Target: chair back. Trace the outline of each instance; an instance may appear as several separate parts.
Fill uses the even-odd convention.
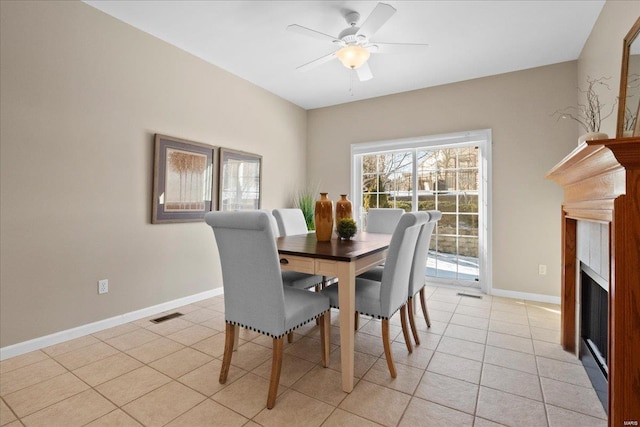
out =
[[[222,269],[225,307],[225,321],[255,330],[273,336],[281,336],[285,331],[285,316],[284,293],[278,254],[271,222],[267,213],[259,211],[240,211],[236,212],[210,212],[205,215],[205,221],[212,227],[218,249]]]
[[[271,211],[267,209],[261,209],[259,211],[261,212],[265,212],[268,216],[272,230],[273,234],[275,238],[280,237],[280,233],[278,225],[276,220]]]
[[[394,231],[401,217],[406,212],[402,209],[390,208],[370,208],[366,217],[366,232],[371,233],[392,234]]]
[[[292,208],[290,209],[274,209],[273,214],[277,223],[280,237],[285,236],[303,234],[309,233],[304,216],[301,209]]]
[[[428,219],[428,214],[424,212],[415,212],[402,215],[392,235],[382,276],[380,292],[381,315],[388,318],[407,301],[409,281],[416,243],[422,226]]]
[[[425,285],[425,271],[431,237],[436,223],[441,218],[442,213],[436,210],[426,211],[428,218],[427,222],[423,224],[417,240],[409,282],[409,291],[408,296],[412,297]]]

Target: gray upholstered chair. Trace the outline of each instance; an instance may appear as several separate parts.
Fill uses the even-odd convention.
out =
[[[299,234],[306,234],[308,231],[301,209],[274,209],[272,212],[266,211],[269,216],[275,237]],[[317,291],[323,282],[323,276],[319,276],[306,273],[291,271],[282,271],[283,285],[301,289],[309,289],[315,287]]]
[[[283,337],[296,328],[319,317],[323,366],[327,366],[329,358],[329,329],[330,315],[325,315],[329,310],[329,299],[323,294],[283,286],[278,254],[270,219],[267,213],[258,211],[241,211],[239,212],[210,212],[205,215],[206,222],[212,227],[219,253],[223,279],[226,329],[224,356],[219,379],[220,383],[226,382],[234,346],[235,327],[241,326],[273,337],[273,358],[270,384],[267,402],[267,408],[271,409],[275,404],[283,356]]]
[[[419,292],[422,310],[428,329],[431,325],[426,303],[424,291],[425,283],[425,271],[429,247],[434,228],[437,222],[442,217],[442,213],[436,210],[426,211],[429,215],[428,223],[423,224],[416,246],[409,284],[408,303],[409,317],[409,321],[416,345],[420,345],[420,342],[414,318],[414,298]]]
[[[304,216],[301,209],[295,208],[288,208],[286,209],[274,209],[272,212],[277,224],[279,236],[286,236],[304,234],[309,233]],[[307,289],[314,287],[317,292],[326,285],[328,280],[327,276],[320,276],[291,271],[283,271],[283,281],[285,285],[295,287],[299,289]]]
[[[417,240],[409,281],[408,302],[408,315],[409,321],[416,345],[420,344],[419,338],[415,324],[413,302],[415,296],[419,291],[420,295],[420,300],[427,327],[431,326],[424,293],[425,279],[425,269],[431,237],[436,223],[441,218],[442,213],[436,210],[426,211],[428,215],[428,221],[423,224]],[[358,276],[358,277],[371,280],[380,281],[382,277],[383,271],[383,267],[376,267]]]
[[[278,227],[280,236],[287,236],[292,235],[305,234],[309,232],[307,226],[304,215],[300,209],[294,208],[287,209],[274,209],[272,212],[276,220]]]
[[[405,212],[403,209],[389,208],[370,208],[366,217],[366,233],[375,233],[392,234],[400,218]]]
[[[427,221],[428,215],[423,212],[404,214],[400,219],[393,233],[390,244],[386,261],[380,282],[357,277],[355,292],[355,310],[360,313],[382,319],[382,337],[386,360],[392,378],[397,377],[390,347],[389,332],[389,320],[400,308],[400,315],[407,347],[410,353],[412,350],[406,322],[406,308],[409,280],[416,243],[422,224]],[[338,289],[336,285],[330,285],[321,292],[330,297],[332,307],[338,308]]]
[[[406,212],[402,209],[394,208],[370,208],[366,217],[366,233],[392,234],[401,216]],[[355,313],[355,322],[354,324],[356,331],[359,327],[359,315],[357,311]],[[380,277],[383,265],[383,264],[380,265]]]

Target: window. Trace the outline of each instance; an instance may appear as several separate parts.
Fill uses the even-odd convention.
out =
[[[437,209],[442,212],[442,218],[438,223],[431,240],[429,256],[425,271],[431,280],[477,287],[487,292],[490,274],[487,260],[489,251],[489,191],[491,134],[489,130],[461,134],[441,135],[404,140],[388,141],[352,145],[352,170],[354,211],[362,227],[366,227],[366,213],[371,207],[401,208],[408,212]]]

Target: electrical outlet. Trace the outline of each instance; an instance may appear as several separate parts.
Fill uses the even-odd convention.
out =
[[[108,279],[103,279],[98,281],[98,294],[103,294],[108,293],[109,290]]]
[[[543,264],[539,264],[538,269],[539,275],[546,275],[547,273],[547,266]]]

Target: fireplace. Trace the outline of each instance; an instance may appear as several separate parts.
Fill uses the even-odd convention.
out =
[[[580,264],[577,259],[585,263],[585,258],[577,256],[585,242],[578,238],[579,222],[594,222],[605,225],[607,229],[601,235],[609,235],[609,246],[598,252],[598,246],[594,244],[595,253],[589,248],[587,265],[598,271],[599,277],[608,277],[608,343],[599,350],[607,365],[606,376],[608,383],[608,426],[638,425],[640,421],[640,325],[640,249],[640,183],[640,137],[585,142],[581,144],[546,175],[564,188],[564,197],[561,212],[562,236],[561,343],[565,350],[575,354],[594,355],[590,349],[580,349],[582,331],[580,327],[582,299]],[[593,372],[601,371],[599,360],[594,356]],[[593,238],[598,239],[594,231]]]
[[[607,363],[608,345],[608,305],[609,295],[607,282],[585,264],[581,263],[580,282],[581,301],[580,310],[580,359],[605,410],[608,411],[608,367]]]

